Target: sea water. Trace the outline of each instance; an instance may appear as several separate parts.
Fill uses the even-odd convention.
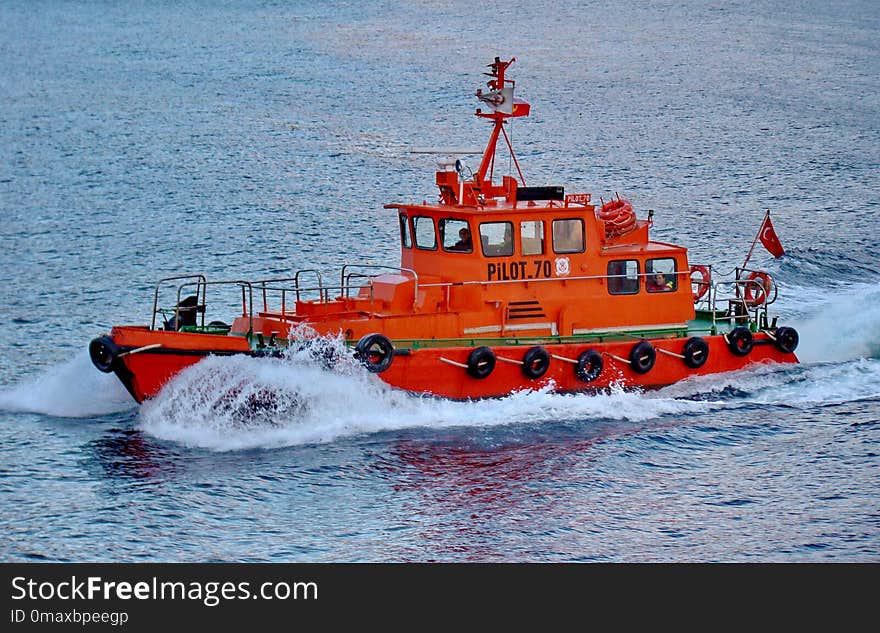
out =
[[[152,3],[46,2],[0,4],[0,264],[4,287],[0,303],[0,558],[9,561],[880,561],[880,203],[880,7],[874,2],[678,2],[321,2]],[[750,264],[770,271],[781,289],[773,313],[800,332],[799,366],[763,365],[728,374],[691,379],[658,391],[563,395],[537,389],[483,402],[452,402],[401,393],[345,363],[328,371],[295,354],[286,359],[210,358],[180,375],[154,400],[138,408],[115,378],[94,370],[85,351],[89,341],[115,324],[149,322],[153,284],[162,276],[201,271],[211,279],[263,278],[315,267],[337,275],[341,263],[399,263],[396,217],[383,203],[435,200],[435,156],[410,153],[414,149],[483,147],[489,127],[472,116],[485,65],[497,56],[518,58],[509,73],[533,114],[509,126],[528,185],[557,185],[607,199],[616,192],[632,201],[641,216],[654,209],[654,238],[688,246],[692,261],[729,271],[741,263],[768,208],[787,253],[777,261],[758,246]],[[246,404],[267,394],[272,405],[255,411]],[[514,168],[500,155],[497,170]]]

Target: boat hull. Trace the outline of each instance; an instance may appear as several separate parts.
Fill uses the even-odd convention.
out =
[[[680,356],[688,338],[650,340],[657,353],[652,369],[644,373],[637,373],[627,361],[637,341],[590,344],[574,344],[542,345],[551,355],[551,361],[545,374],[537,379],[530,379],[524,373],[522,365],[511,361],[521,361],[529,346],[505,346],[491,347],[497,358],[495,367],[488,377],[481,379],[472,378],[467,369],[447,362],[452,361],[465,366],[473,348],[468,347],[420,350],[405,356],[397,356],[390,367],[378,376],[392,386],[409,391],[462,400],[504,396],[515,391],[547,388],[555,392],[590,392],[614,386],[649,389],[663,387],[691,377],[739,370],[755,363],[798,363],[795,353],[782,353],[768,336],[755,334],[753,349],[745,356],[734,355],[722,335],[703,337],[709,347],[708,359],[702,367],[695,369],[688,366]],[[603,357],[603,368],[598,377],[588,383],[576,375],[575,364],[555,357],[575,360],[588,349],[598,352]]]
[[[168,381],[185,369],[212,355],[219,356],[251,353],[251,347],[245,337],[225,335],[200,334],[154,330],[139,326],[119,326],[113,328],[108,338],[112,341],[114,358],[109,363],[111,369],[138,403],[157,395]]]
[[[682,357],[688,337],[653,339],[649,341],[656,359],[647,371],[636,371],[629,360],[640,340],[566,343],[536,339],[526,344],[487,346],[495,357],[495,366],[484,378],[476,378],[467,368],[469,358],[478,344],[437,347],[396,348],[388,368],[376,375],[391,386],[410,392],[458,400],[498,397],[526,389],[549,389],[556,392],[590,392],[613,386],[628,388],[656,388],[672,384],[693,376],[735,371],[755,363],[798,363],[795,353],[780,351],[769,334],[755,333],[751,350],[745,355],[734,354],[724,335],[704,336],[708,351],[704,364],[697,368],[690,367]],[[252,350],[246,337],[159,331],[140,327],[122,326],[113,329],[110,336],[116,348],[112,369],[138,403],[156,396],[167,382],[184,369],[211,355],[218,356],[242,354],[254,356],[279,355],[284,348]],[[542,347],[551,356],[546,372],[536,379],[527,375],[522,362],[527,350]],[[577,374],[575,360],[590,349],[602,357],[602,369],[591,381]]]

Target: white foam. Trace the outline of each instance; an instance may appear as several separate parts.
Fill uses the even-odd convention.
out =
[[[297,359],[260,359],[236,357],[232,358],[210,358],[184,371],[156,398],[142,406],[140,422],[144,430],[158,437],[214,450],[230,450],[327,442],[346,436],[418,427],[447,428],[459,426],[487,426],[548,421],[578,421],[599,419],[644,420],[672,414],[708,411],[711,403],[673,399],[646,399],[642,394],[618,389],[599,395],[554,394],[549,389],[518,392],[502,399],[462,402],[415,396],[389,387],[377,377],[357,368],[329,371]]]
[[[840,363],[825,363],[794,365],[764,364],[754,365],[739,371],[695,377],[664,388],[657,392],[658,397],[692,398],[697,397],[714,401],[725,397],[724,407],[758,405],[806,407],[880,398],[880,361],[873,359],[859,359]]]
[[[115,375],[101,373],[93,366],[86,351],[82,351],[69,361],[52,367],[36,376],[28,378],[8,390],[0,392],[0,409],[13,412],[28,412],[60,417],[70,417],[85,418],[123,411],[133,408],[136,404]]]
[[[798,318],[794,324],[800,335],[800,345],[797,351],[798,357],[804,362],[824,362],[853,360],[863,358],[880,358],[880,284],[855,284],[826,294],[805,307],[808,311]]]

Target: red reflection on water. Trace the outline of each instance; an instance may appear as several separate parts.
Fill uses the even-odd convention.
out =
[[[146,441],[143,434],[138,431],[127,431],[120,434],[96,440],[93,444],[97,459],[107,473],[115,478],[120,477],[139,479],[163,479],[176,469],[174,462],[169,460],[163,460],[164,454]]]
[[[454,446],[420,441],[402,440],[377,467],[394,480],[394,489],[399,493],[412,495],[412,517],[417,522],[427,558],[448,560],[448,553],[463,554],[466,560],[490,560],[507,559],[507,554],[498,551],[496,533],[500,530],[533,530],[537,515],[556,515],[564,511],[566,492],[560,489],[548,495],[548,482],[558,478],[576,463],[582,465],[596,438],[569,442],[543,442],[488,448]]]

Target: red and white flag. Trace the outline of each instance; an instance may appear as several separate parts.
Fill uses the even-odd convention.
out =
[[[776,258],[780,257],[785,253],[778,236],[775,231],[768,213],[765,217],[759,232],[759,239],[768,252]]]

